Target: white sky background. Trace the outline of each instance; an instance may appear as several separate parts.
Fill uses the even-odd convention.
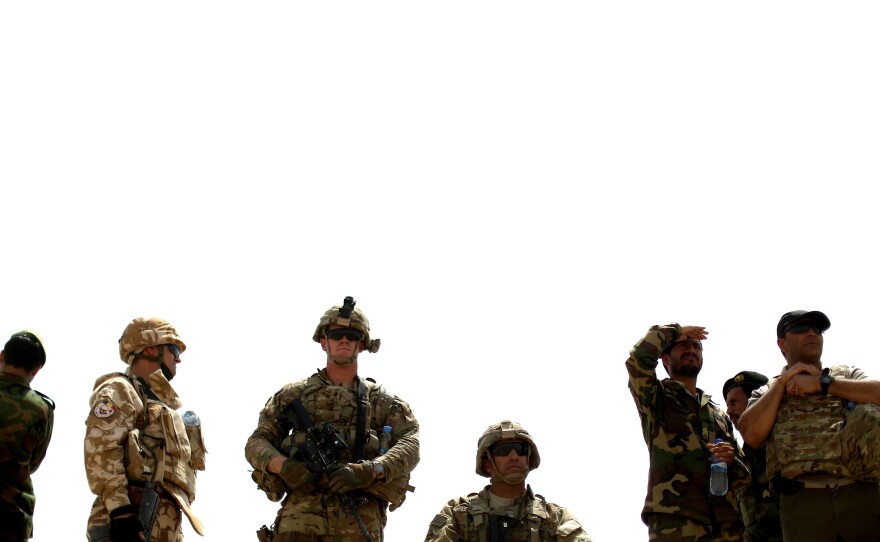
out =
[[[709,328],[700,386],[722,403],[721,384],[742,368],[776,374],[783,364],[773,334],[780,314],[798,308],[824,310],[833,323],[826,336],[825,361],[852,363],[880,377],[880,360],[870,353],[876,328],[876,198],[880,115],[878,7],[874,3],[622,2],[257,3],[231,2],[80,2],[4,3],[0,9],[0,186],[2,261],[0,335],[30,326],[44,335],[49,361],[33,385],[57,401],[55,437],[36,479],[36,542],[83,534],[92,499],[83,470],[82,441],[90,391],[97,376],[122,369],[116,340],[132,317],[157,315],[173,322],[188,345],[175,384],[187,407],[202,416],[209,453],[194,507],[206,524],[206,541],[252,540],[256,529],[273,521],[277,507],[254,488],[242,450],[265,400],[286,382],[306,377],[325,361],[311,335],[323,310],[352,294],[383,342],[379,354],[361,356],[361,371],[410,403],[421,424],[422,459],[411,480],[418,490],[388,519],[387,542],[421,541],[432,518],[448,499],[480,489],[486,481],[473,473],[477,438],[486,426],[505,417],[521,421],[538,442],[544,463],[528,478],[534,490],[571,509],[597,542],[644,540],[647,532],[638,515],[645,495],[648,457],[623,365],[630,347],[653,324],[675,321]]]

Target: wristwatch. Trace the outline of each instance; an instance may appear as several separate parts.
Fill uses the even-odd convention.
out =
[[[823,396],[827,396],[829,387],[834,381],[834,377],[829,374],[830,368],[824,368],[820,377],[821,395]]]
[[[377,478],[380,477],[384,474],[384,466],[380,463],[376,461],[371,461],[373,470],[376,474]]]

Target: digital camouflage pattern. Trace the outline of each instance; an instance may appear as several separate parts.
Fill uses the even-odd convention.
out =
[[[490,522],[490,516],[502,516],[511,519],[508,542],[591,542],[590,538],[584,530],[580,522],[565,508],[547,501],[541,495],[535,495],[529,486],[523,496],[517,498],[512,505],[492,508],[490,504],[490,486],[486,486],[480,493],[474,493],[450,500],[434,518],[429,527],[425,542],[486,542],[488,538],[488,526]]]
[[[698,397],[694,396],[679,382],[670,379],[658,380],[656,371],[662,351],[681,337],[681,328],[677,323],[663,326],[653,326],[633,348],[626,362],[630,389],[640,417],[644,439],[649,448],[650,461],[648,490],[641,516],[651,533],[664,528],[673,528],[672,522],[678,520],[683,527],[690,522],[707,528],[712,537],[694,539],[701,541],[739,540],[742,535],[742,526],[734,493],[737,488],[748,483],[749,475],[743,452],[733,436],[733,426],[727,415],[711,401],[711,397],[698,389]],[[710,455],[706,447],[717,438],[733,444],[737,460],[728,469],[730,490],[723,498],[709,494],[709,477]]]
[[[340,451],[336,458],[338,464],[351,463],[356,436],[357,390],[331,384],[324,369],[306,379],[286,385],[270,398],[260,413],[257,427],[246,443],[245,452],[248,461],[259,474],[256,478],[279,480],[277,476],[267,472],[267,464],[278,454],[292,457],[305,442],[305,432],[291,431],[292,427],[283,418],[282,414],[295,398],[300,398],[308,415],[317,426],[329,421],[341,434],[350,449]],[[384,466],[385,481],[378,480],[363,492],[368,502],[357,510],[375,541],[379,541],[385,524],[391,486],[406,487],[410,473],[419,462],[419,425],[409,405],[398,397],[390,395],[374,382],[358,377],[357,381],[366,387],[367,397],[365,459],[374,459]],[[331,540],[335,542],[363,541],[355,521],[342,509],[339,496],[328,491],[326,476],[321,476],[311,486],[288,495],[276,517],[273,530],[274,542],[292,541],[296,534],[314,535],[316,540]],[[392,427],[393,445],[386,454],[378,457],[378,436],[385,424]],[[392,506],[393,511],[404,499],[401,491]],[[275,485],[275,489],[283,488],[283,482]]]
[[[782,529],[780,521],[779,497],[772,493],[766,471],[766,456],[764,448],[756,450],[745,445],[743,448],[751,476],[750,484],[736,489],[736,496],[739,503],[739,508],[744,527],[744,542],[782,542]]]
[[[202,524],[189,507],[195,498],[196,471],[205,469],[205,449],[199,428],[186,426],[177,410],[182,406],[181,400],[161,371],[157,369],[144,381],[119,373],[110,373],[99,378],[92,393],[84,443],[86,473],[90,488],[96,496],[87,525],[91,540],[106,540],[95,534],[107,532],[110,511],[128,504],[139,504],[140,488],[155,475],[161,498],[157,520],[152,531],[152,540],[156,542],[178,542],[182,541],[181,510],[188,516],[195,531],[202,534]]]
[[[24,377],[7,373],[0,373],[0,526],[0,542],[23,542],[32,536],[34,510],[36,501],[31,476],[39,467],[46,454],[52,434],[54,422],[54,403],[47,397],[32,389]]]
[[[880,451],[877,444],[880,440],[880,408],[876,405],[850,403],[832,395],[822,396],[817,394],[797,397],[785,395],[781,401],[776,420],[766,445],[768,474],[770,478],[779,475],[788,479],[810,474],[820,474],[854,478],[858,480],[873,482],[880,480]],[[830,368],[830,374],[836,379],[850,379],[859,380],[869,378],[860,369],[843,365],[835,365]],[[750,406],[755,402],[769,389],[769,385],[755,391],[748,402]]]

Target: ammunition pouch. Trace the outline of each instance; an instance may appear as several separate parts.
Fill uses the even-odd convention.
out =
[[[287,490],[286,486],[282,479],[276,475],[259,470],[255,470],[251,472],[252,479],[257,485],[259,490],[263,491],[271,502],[279,502],[284,496]]]
[[[363,490],[389,503],[389,510],[393,511],[402,505],[405,500],[407,492],[414,492],[415,487],[409,484],[410,474],[390,480],[377,480],[370,486]]]

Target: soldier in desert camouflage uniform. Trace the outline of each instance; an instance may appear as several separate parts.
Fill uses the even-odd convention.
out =
[[[272,528],[264,527],[257,532],[260,541],[287,542],[338,542],[363,541],[364,537],[352,514],[343,509],[342,496],[362,499],[357,512],[373,542],[382,541],[389,504],[392,511],[402,504],[409,485],[409,477],[419,460],[419,425],[409,405],[374,382],[358,376],[358,354],[365,350],[374,353],[379,350],[380,340],[370,338],[369,321],[350,296],[342,305],[333,306],[324,313],[313,335],[326,353],[326,367],[306,379],[288,384],[270,398],[260,413],[257,427],[246,443],[245,456],[254,469],[253,478],[272,501],[279,501],[286,494]],[[329,421],[346,443],[347,449],[337,451],[335,462],[340,467],[328,475],[309,463],[302,450],[306,433],[290,421],[291,404],[299,398],[313,424],[322,426]],[[386,425],[392,428],[393,444],[384,455],[379,456],[378,436]]]
[[[565,508],[547,501],[540,495],[535,495],[525,481],[528,474],[540,466],[540,454],[531,436],[519,423],[505,420],[488,427],[478,441],[476,460],[476,474],[489,478],[491,483],[480,492],[450,500],[431,523],[424,542],[592,542],[578,520]]]
[[[764,448],[754,449],[744,444],[743,449],[751,475],[751,483],[737,489],[736,494],[745,531],[744,542],[782,542],[782,530],[780,520],[778,497],[772,492],[766,473],[766,457]],[[727,405],[727,413],[735,427],[739,428],[739,418],[745,410],[752,392],[768,382],[768,378],[760,373],[749,371],[742,371],[724,383],[723,390]]]
[[[120,358],[129,366],[125,373],[109,373],[98,378],[91,396],[84,445],[86,473],[91,491],[96,495],[87,525],[87,536],[90,541],[135,542],[143,539],[145,526],[138,520],[138,511],[148,483],[154,482],[158,486],[159,500],[157,516],[150,533],[152,542],[182,542],[182,511],[186,514],[196,532],[202,534],[202,524],[189,507],[195,498],[196,471],[205,469],[205,452],[198,416],[190,412],[185,413],[186,423],[177,411],[183,404],[169,381],[176,375],[180,357],[186,346],[172,326],[159,318],[135,318],[125,329],[119,341]]]
[[[31,476],[39,467],[46,454],[52,434],[54,419],[54,404],[51,399],[31,388],[30,383],[45,363],[46,357],[41,340],[32,332],[22,331],[12,335],[0,353],[0,542],[23,542],[32,537],[35,497]]]
[[[649,540],[660,542],[730,542],[742,540],[742,526],[734,493],[730,490],[724,497],[709,494],[710,457],[715,453],[727,464],[731,490],[749,482],[749,475],[742,452],[732,434],[733,427],[725,413],[711,401],[711,397],[695,386],[702,364],[702,341],[707,335],[704,327],[669,325],[651,327],[647,334],[632,349],[626,365],[629,376],[629,387],[636,404],[642,424],[643,436],[649,448],[650,465],[647,497],[642,512],[642,519],[649,528]],[[656,374],[657,358],[661,358],[670,378],[659,380]],[[716,438],[724,439],[720,444],[714,444]]]
[[[780,508],[784,539],[795,541],[838,542],[863,542],[880,540],[880,421],[880,381],[870,379],[858,368],[843,365],[824,366],[821,360],[825,331],[830,328],[830,320],[823,312],[798,310],[783,314],[777,326],[777,344],[787,363],[780,375],[752,394],[748,407],[740,419],[740,431],[746,443],[753,447],[767,446],[767,472],[774,490],[780,494]]]

